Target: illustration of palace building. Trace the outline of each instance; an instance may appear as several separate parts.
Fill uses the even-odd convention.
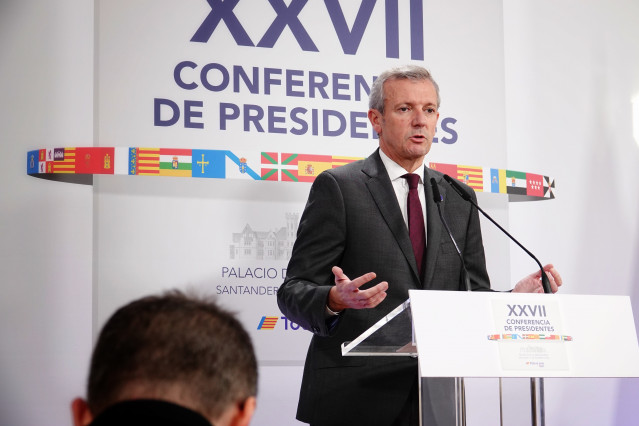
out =
[[[291,255],[292,249],[296,236],[299,220],[299,214],[295,213],[286,213],[286,226],[280,228],[276,230],[264,231],[254,231],[248,223],[241,232],[232,234],[232,243],[230,246],[230,259],[240,260],[245,259],[268,260],[288,260]]]

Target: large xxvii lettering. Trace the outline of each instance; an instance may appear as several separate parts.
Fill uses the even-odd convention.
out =
[[[301,20],[298,16],[309,0],[292,0],[288,6],[281,0],[267,0],[277,15],[258,43],[256,47],[273,48],[285,29],[289,29],[303,51],[320,52]],[[351,29],[349,28],[339,0],[324,0],[325,6],[344,54],[356,55],[375,7],[378,0],[362,0]],[[253,42],[234,11],[240,0],[207,0],[211,10],[190,40],[194,42],[207,43],[221,21],[225,24],[237,44],[241,46],[256,46]],[[400,49],[399,30],[399,0],[384,0],[386,47],[386,58],[399,58]],[[411,60],[424,60],[423,0],[410,0],[410,24]]]

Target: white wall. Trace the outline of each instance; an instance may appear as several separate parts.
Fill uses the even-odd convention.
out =
[[[81,143],[91,143],[93,134],[93,2],[78,0],[51,1],[41,0],[3,0],[0,4],[0,204],[0,390],[0,424],[16,426],[49,425],[68,425],[71,421],[69,406],[71,399],[83,392],[91,346],[92,294],[92,186],[66,185],[26,176],[26,151],[46,146],[70,146]]]
[[[563,293],[632,295],[636,320],[639,307],[639,145],[632,137],[632,110],[631,99],[639,95],[639,25],[639,3],[631,0],[599,1],[504,1],[508,166],[515,170],[537,170],[541,173],[557,177],[557,200],[537,203],[510,203],[510,228],[543,262],[553,262],[560,270],[564,279]],[[611,425],[634,425],[638,416],[639,379],[622,380],[547,380],[548,424]],[[514,246],[511,250],[513,280],[534,265]]]

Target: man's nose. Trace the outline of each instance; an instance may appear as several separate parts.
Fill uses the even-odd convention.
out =
[[[418,127],[422,127],[426,126],[427,122],[426,112],[419,110],[415,110],[413,116],[412,120],[413,126]]]

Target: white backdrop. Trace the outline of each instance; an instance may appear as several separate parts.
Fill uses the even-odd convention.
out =
[[[371,86],[374,75],[393,65],[415,62],[431,67],[442,91],[441,124],[430,161],[505,167],[505,129],[475,112],[488,108],[504,123],[502,14],[499,0],[485,3],[415,1],[398,3],[399,59],[386,58],[386,21],[395,19],[381,2],[307,2],[294,22],[273,43],[273,48],[259,47],[277,15],[269,2],[239,2],[211,32],[207,16],[224,13],[217,2],[198,1],[177,7],[174,1],[98,1],[97,65],[98,145],[228,150],[247,161],[247,166],[260,175],[260,152],[315,154],[363,158],[378,146],[366,117],[368,98],[359,81]],[[131,176],[99,176],[95,185],[96,212],[97,324],[102,323],[119,305],[139,295],[165,288],[185,285],[208,289],[237,311],[251,333],[262,365],[299,365],[304,359],[310,335],[280,316],[274,291],[282,281],[288,254],[258,255],[237,240],[248,226],[258,239],[286,230],[285,244],[291,247],[310,183],[257,181],[235,172],[238,165],[226,160],[226,179],[191,179]],[[507,286],[509,275],[502,265],[507,262],[508,246],[503,237],[487,240],[493,262],[491,271],[494,282]],[[424,48],[411,53],[420,32],[408,30],[411,16],[418,16],[415,4],[423,6]],[[506,219],[506,195],[489,198],[486,205]],[[480,61],[484,64],[477,76],[484,83],[478,86],[461,71]],[[280,318],[274,330],[257,329],[263,316]],[[198,106],[192,121],[201,125],[185,124],[185,101]],[[355,54],[345,54],[341,43],[362,37]],[[260,83],[253,89],[233,71],[238,68]],[[241,45],[232,37],[244,32],[257,47]],[[172,105],[182,110],[179,120],[172,126],[158,124],[172,120]],[[328,80],[324,92],[313,88],[320,74]],[[333,24],[342,13],[352,34]],[[336,115],[346,117],[342,133]],[[332,111],[332,120],[325,124],[324,111]],[[249,114],[265,117],[246,123]],[[306,50],[309,39],[318,51]],[[275,117],[268,116],[271,108],[278,108]],[[416,56],[424,56],[425,61],[411,61]],[[291,9],[305,2],[290,2]],[[305,113],[295,114],[296,108],[304,108]],[[352,114],[359,114],[354,125]]]
[[[511,204],[509,210],[511,230],[528,242],[532,251],[541,253],[560,267],[566,282],[563,292],[581,294],[624,294],[632,296],[635,324],[639,315],[639,168],[639,140],[632,137],[639,127],[636,117],[633,125],[632,101],[639,95],[639,51],[635,48],[638,32],[636,25],[639,7],[636,1],[605,2],[589,0],[558,2],[504,2],[504,16],[508,165],[516,169],[540,165],[553,169],[559,187],[558,198],[552,203]],[[547,380],[548,424],[629,425],[635,423],[638,416],[639,379],[606,380],[585,379],[571,381]],[[511,271],[523,270],[528,261],[513,249],[511,253]]]
[[[2,160],[1,263],[4,276],[0,301],[0,368],[0,424],[69,424],[68,403],[73,396],[82,393],[91,341],[90,325],[96,330],[114,307],[140,294],[178,285],[210,287],[229,263],[228,241],[247,224],[259,231],[286,225],[286,214],[301,211],[309,184],[170,178],[108,177],[97,179],[94,188],[39,180],[24,175],[24,157],[27,150],[48,146],[182,146],[234,150],[239,142],[256,153],[264,150],[363,156],[372,151],[373,139],[349,143],[347,138],[294,137],[237,131],[242,137],[215,130],[214,105],[221,101],[240,103],[229,93],[186,92],[175,87],[171,74],[176,61],[196,58],[225,64],[323,71],[334,68],[325,62],[341,51],[336,37],[316,35],[328,22],[325,14],[306,27],[321,52],[289,53],[297,44],[285,31],[273,49],[243,47],[217,52],[213,41],[192,48],[188,40],[210,9],[205,1],[189,3],[180,10],[167,10],[165,2],[144,3],[96,2],[95,27],[93,7],[77,0],[51,1],[3,2],[0,7],[1,119]],[[443,95],[442,116],[457,117],[458,143],[434,146],[431,161],[467,163],[531,171],[556,176],[559,188],[557,200],[492,207],[542,260],[555,262],[567,283],[562,291],[586,294],[630,294],[638,303],[637,144],[632,138],[632,100],[639,92],[639,58],[633,45],[639,34],[635,26],[639,13],[633,1],[505,2],[479,6],[472,2],[424,2],[425,62],[440,83]],[[637,381],[581,380],[577,382],[547,381],[548,424],[631,424],[636,417]],[[292,424],[301,368],[266,357],[260,371],[260,399],[255,424]],[[370,76],[388,64],[411,61],[407,51],[397,61],[384,58],[384,32],[372,33],[372,28],[383,28],[382,3],[377,2],[357,56],[339,55],[339,71]],[[205,129],[157,128],[153,125],[153,97],[183,99],[194,94],[214,111],[204,110]],[[514,280],[533,267],[516,249],[504,255],[488,247],[492,280],[497,265],[510,257],[512,263],[504,281]],[[526,415],[526,382],[505,384],[513,399],[509,417]],[[254,22],[241,1],[236,11],[256,44],[272,18]],[[249,101],[259,105],[300,105],[326,109],[326,102],[280,98],[274,95]],[[494,424],[495,414],[476,404],[468,408],[473,424]],[[268,297],[254,296],[258,315],[278,315]],[[321,15],[322,2],[315,2],[299,15],[302,20]],[[338,111],[365,110],[365,102],[340,101]],[[199,240],[184,257],[187,232],[217,240]],[[213,223],[221,207],[230,225],[222,231]],[[483,205],[500,204],[496,195],[480,198]],[[497,395],[478,383],[488,402]],[[227,32],[215,30],[225,44],[233,42]],[[237,202],[249,198],[246,208],[237,209]],[[255,318],[243,318],[247,325],[256,328]],[[344,13],[353,20],[356,5]],[[156,63],[158,50],[167,58]],[[325,151],[310,149],[317,142]],[[142,244],[149,236],[155,244]]]

